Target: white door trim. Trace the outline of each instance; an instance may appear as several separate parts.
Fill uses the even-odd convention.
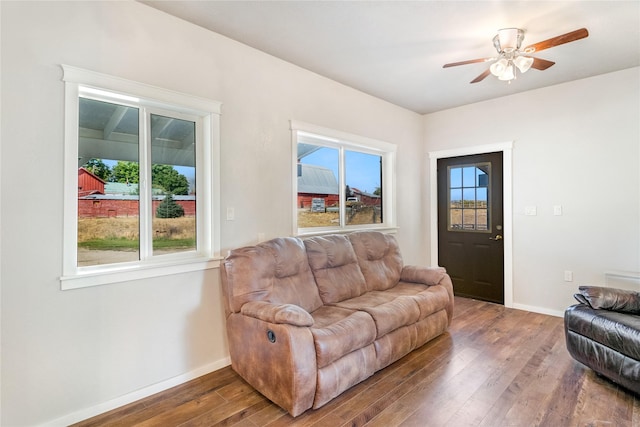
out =
[[[513,140],[509,142],[453,149],[429,152],[430,200],[429,204],[430,220],[430,242],[431,264],[438,265],[438,218],[437,205],[438,201],[437,186],[437,159],[497,152],[503,152],[503,210],[504,217],[503,221],[504,253],[504,306],[513,308],[513,229],[512,206],[512,160]]]

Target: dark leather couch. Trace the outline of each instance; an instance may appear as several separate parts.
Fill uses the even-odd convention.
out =
[[[357,232],[346,235],[333,235],[313,237],[303,240],[291,237],[274,239],[254,246],[233,250],[221,266],[227,332],[232,368],[258,391],[295,417],[310,408],[319,408],[352,386],[358,383],[444,332],[451,322],[454,299],[451,280],[443,268],[404,266],[396,240],[392,235],[375,232]]]
[[[565,330],[567,349],[573,358],[589,367],[601,375],[626,388],[640,394],[640,293],[631,291],[593,286],[581,286],[575,297],[579,304],[571,306],[565,311]]]

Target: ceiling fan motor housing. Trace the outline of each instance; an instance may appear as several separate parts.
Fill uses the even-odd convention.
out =
[[[504,29],[498,30],[498,34],[493,38],[493,42],[496,49],[500,54],[513,52],[519,50],[521,46],[522,42],[524,38],[524,31],[520,29],[516,28],[506,28]]]

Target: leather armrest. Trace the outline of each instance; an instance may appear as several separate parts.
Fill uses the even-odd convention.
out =
[[[241,314],[275,324],[288,324],[296,326],[303,326],[308,327],[313,325],[314,321],[311,315],[305,309],[293,304],[275,304],[264,301],[252,301],[244,304],[241,308]]]
[[[433,286],[439,284],[447,272],[443,267],[433,267],[411,266],[404,266],[401,272],[400,280],[406,282],[416,283]]]
[[[635,314],[640,314],[640,293],[627,290],[594,286],[579,286],[580,293],[574,297],[581,303],[586,303],[595,309],[600,309]]]

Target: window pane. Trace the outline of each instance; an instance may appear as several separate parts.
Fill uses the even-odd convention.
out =
[[[153,219],[152,224],[153,254],[155,255],[187,251],[196,249],[196,221],[195,152],[195,122],[151,114],[151,142]]]
[[[476,177],[476,170],[475,166],[470,166],[472,167],[464,167],[463,170],[463,187],[475,187]]]
[[[462,208],[462,190],[460,189],[451,189],[450,192],[450,207],[453,208]]]
[[[488,185],[488,174],[482,169],[488,169],[489,164],[485,166],[478,166],[476,169],[476,187],[485,187],[485,189]]]
[[[137,108],[83,98],[79,98],[78,182],[78,266],[89,266],[139,260],[139,227],[138,154],[139,135],[138,120],[139,112]]]
[[[477,209],[476,212],[476,220],[477,230],[484,230],[484,231],[488,230],[488,218],[487,209]]]
[[[476,191],[476,202],[478,207],[482,208],[486,208],[488,199],[487,198],[487,188],[477,188]]]
[[[463,216],[462,222],[463,220],[463,227],[461,227],[465,230],[475,230],[476,228],[476,224],[475,209],[465,209],[464,208],[462,218]]]
[[[450,229],[462,229],[462,209],[450,209]]]
[[[468,189],[465,188],[463,191],[463,207],[466,208],[474,208],[475,206],[475,190],[474,188]]]
[[[305,143],[297,143],[297,150],[298,163],[297,168],[297,219],[299,228],[340,226],[339,208],[340,209],[338,172],[339,166],[339,153],[337,149]]]
[[[458,188],[462,187],[462,168],[450,168],[450,187],[453,188]]]
[[[345,211],[347,224],[351,225],[360,224],[375,224],[382,223],[382,190],[381,186],[382,160],[381,156],[346,150],[345,155],[346,208]]]

